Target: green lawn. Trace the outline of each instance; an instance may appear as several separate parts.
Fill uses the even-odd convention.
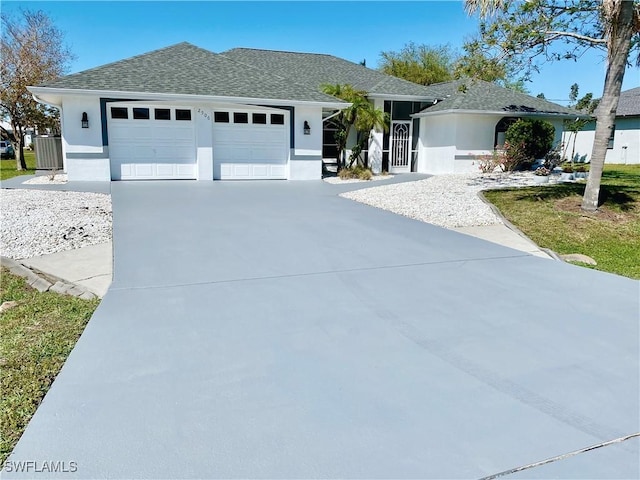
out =
[[[3,268],[0,289],[0,302],[15,300],[18,305],[0,314],[0,383],[2,394],[0,401],[0,464],[2,464],[15,446],[28,422],[37,408],[64,363],[98,304],[98,299],[88,301],[51,292],[40,293],[27,285],[22,278],[13,275]]]
[[[36,164],[35,152],[33,151],[25,150],[24,153],[27,166],[27,170],[19,171],[16,170],[16,159],[6,159],[0,160],[0,180],[8,179],[20,175],[30,175],[35,174]]]
[[[504,216],[540,246],[550,249],[560,254],[580,253],[595,259],[598,265],[593,268],[640,280],[640,165],[606,165],[602,180],[601,195],[601,205],[597,213],[591,214],[581,211],[580,206],[585,184],[561,184],[538,187],[486,191],[484,196],[497,207]]]

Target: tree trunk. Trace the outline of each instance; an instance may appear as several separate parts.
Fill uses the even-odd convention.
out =
[[[13,125],[13,130],[16,144],[17,148],[15,148],[16,162],[16,171],[22,171],[27,169],[26,162],[24,156],[24,137],[22,127],[17,125]]]
[[[574,131],[574,136],[572,145],[571,162],[572,167],[573,167],[575,156],[575,150],[577,139],[578,130],[575,133]]]
[[[602,174],[606,156],[609,138],[613,135],[616,113],[633,33],[634,1],[621,1],[617,19],[611,19],[615,24],[612,29],[609,44],[608,65],[602,97],[596,111],[596,128],[591,160],[590,171],[582,202],[582,209],[591,212],[596,211],[599,205],[599,197]]]

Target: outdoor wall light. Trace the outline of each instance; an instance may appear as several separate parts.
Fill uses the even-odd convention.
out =
[[[82,113],[82,117],[81,124],[82,128],[89,128],[88,114],[85,112]]]
[[[303,130],[305,135],[310,135],[311,130],[308,121],[304,121],[304,125]]]

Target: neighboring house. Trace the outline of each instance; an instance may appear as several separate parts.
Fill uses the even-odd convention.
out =
[[[333,56],[237,48],[218,54],[184,43],[64,77],[29,89],[37,100],[61,108],[64,167],[71,180],[188,179],[321,179],[323,159],[335,158],[333,116],[349,104],[321,92],[324,84],[349,84],[368,93],[370,101],[390,114],[390,132],[373,132],[367,154],[373,171],[438,173],[477,169],[472,155],[489,152],[500,139],[500,130],[515,117],[531,116],[553,120],[558,126],[562,118],[575,117],[575,111],[483,82],[454,82],[424,87]]]
[[[621,92],[615,120],[613,136],[610,138],[605,160],[606,163],[621,164],[640,164],[640,87],[632,89]],[[565,131],[563,135],[568,157],[573,154],[574,161],[589,162],[591,157],[595,133],[595,121],[591,121],[575,137],[573,132]]]

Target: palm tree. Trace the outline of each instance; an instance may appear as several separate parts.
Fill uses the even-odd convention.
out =
[[[360,155],[364,149],[368,146],[370,135],[373,130],[383,130],[385,133],[389,131],[389,114],[378,108],[376,108],[368,101],[360,104],[356,114],[355,127],[359,134],[357,143],[352,150],[350,157],[350,167],[356,161],[360,161]],[[365,168],[369,167],[368,162],[368,158],[364,157],[362,160]]]
[[[388,115],[381,110],[373,107],[366,97],[368,92],[354,89],[351,85],[322,85],[323,92],[349,102],[350,106],[343,109],[335,119],[339,128],[335,135],[337,152],[338,171],[345,166],[345,155],[348,137],[353,126],[359,134],[357,145],[353,149],[349,159],[351,167],[367,144],[372,129],[381,129],[388,130]]]

